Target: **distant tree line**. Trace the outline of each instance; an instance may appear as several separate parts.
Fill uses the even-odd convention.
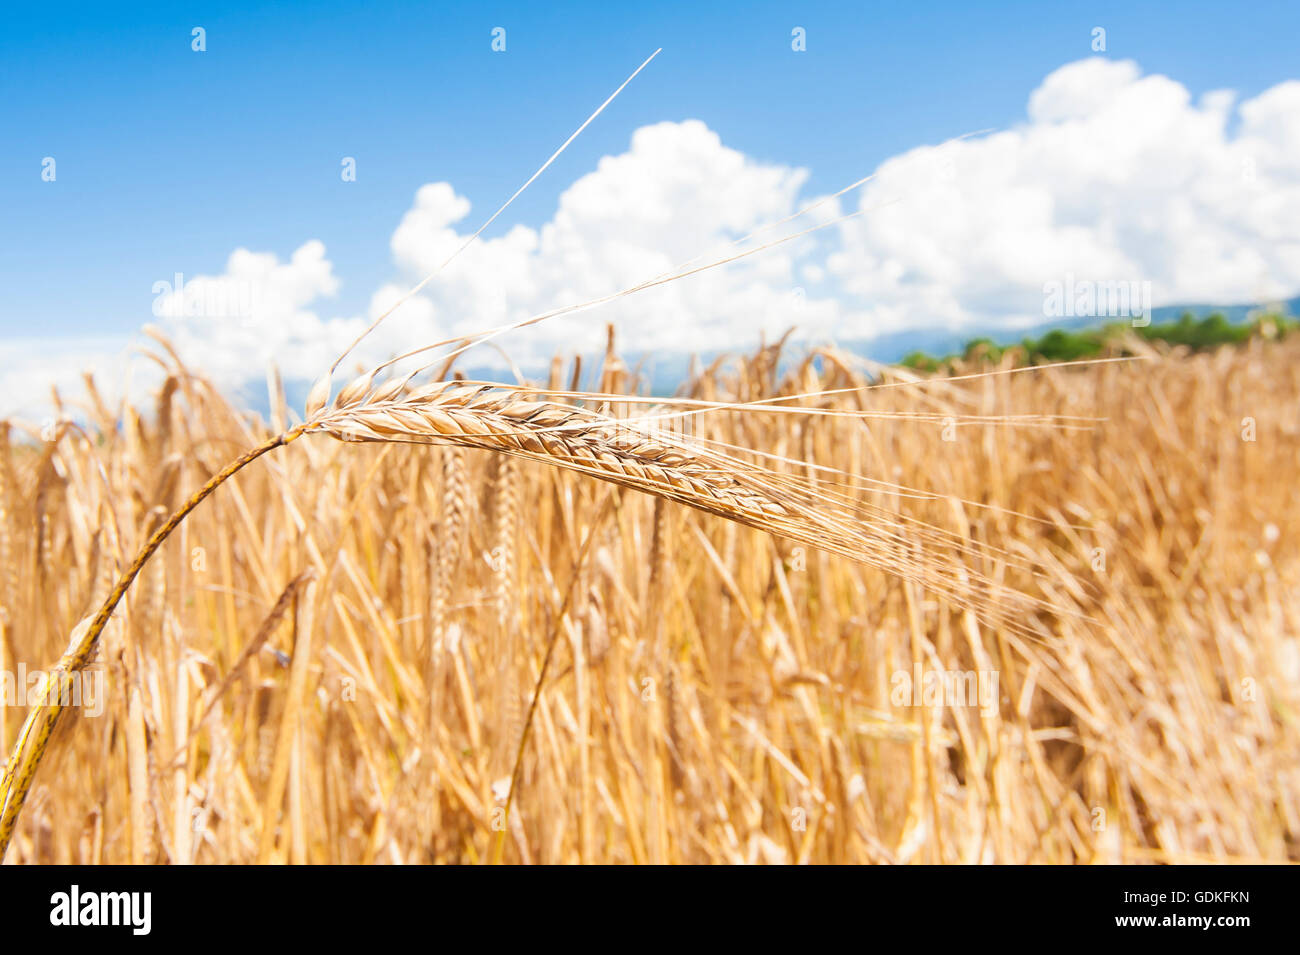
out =
[[[901,365],[921,371],[935,371],[961,364],[1001,363],[1008,355],[1015,364],[1040,364],[1128,354],[1131,336],[1150,342],[1162,342],[1170,346],[1184,346],[1196,351],[1227,345],[1239,345],[1253,338],[1278,339],[1300,328],[1300,321],[1281,315],[1265,314],[1244,322],[1231,323],[1219,312],[1198,320],[1191,312],[1185,312],[1177,321],[1135,327],[1131,322],[1110,323],[1099,328],[1077,331],[1055,329],[1037,338],[1026,338],[1016,344],[999,344],[987,337],[970,340],[960,354],[937,357],[916,350],[902,358]]]

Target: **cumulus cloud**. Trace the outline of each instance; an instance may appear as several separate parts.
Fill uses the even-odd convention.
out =
[[[129,342],[110,336],[80,338],[71,342],[37,337],[0,340],[0,418],[18,418],[40,426],[53,416],[55,390],[69,404],[79,401],[84,397],[84,375],[90,375],[109,401],[127,385],[128,368],[135,370],[143,387],[152,384],[156,378],[151,369],[131,361],[133,349]]]
[[[1029,99],[1028,121],[1006,132],[912,151],[886,162],[860,198],[864,209],[891,195],[901,200],[842,227],[843,247],[828,260],[832,272],[864,309],[852,320],[863,329],[889,330],[914,324],[988,328],[1044,321],[1044,285],[1053,282],[1150,282],[1153,304],[1248,302],[1293,296],[1300,285],[1300,82],[1286,82],[1237,107],[1235,135],[1232,92],[1213,92],[1194,102],[1186,88],[1165,76],[1142,76],[1136,64],[1095,58],[1068,65],[1049,75]]]
[[[984,331],[1043,322],[1049,282],[1149,283],[1152,304],[1248,302],[1290,297],[1300,288],[1300,80],[1282,83],[1243,103],[1229,90],[1194,97],[1177,81],[1098,56],[1053,71],[1028,97],[1025,119],[1004,131],[910,151],[884,162],[857,198],[842,200],[863,215],[724,267],[506,336],[500,343],[524,364],[599,346],[607,320],[617,323],[624,348],[661,352],[747,347],[797,325],[804,338],[865,339],[887,332],[932,326]],[[758,161],[726,145],[704,123],[693,120],[638,128],[625,152],[606,157],[562,193],[553,216],[539,228],[519,226],[471,245],[436,279],[389,318],[359,356],[374,359],[614,293],[685,264],[736,253],[735,240],[808,204],[806,170]],[[423,186],[391,237],[394,279],[373,293],[368,316],[323,318],[322,311],[339,284],[322,243],[307,241],[284,262],[272,254],[236,250],[221,273],[156,286],[155,314],[188,360],[226,386],[260,379],[268,362],[277,361],[287,378],[313,379],[364,326],[458,249],[484,215],[447,182]],[[31,388],[43,364],[39,348],[13,361],[8,378]],[[831,201],[814,215],[759,236],[768,241],[840,214],[840,201]],[[111,364],[112,349],[101,347],[81,363]]]
[[[728,147],[700,121],[655,124],[635,131],[628,152],[603,158],[594,171],[574,182],[561,196],[554,217],[539,229],[520,226],[468,248],[423,292],[424,315],[442,338],[515,322],[549,310],[603,297],[669,272],[702,253],[733,254],[732,243],[763,224],[795,213],[807,171],[757,162]],[[828,322],[839,308],[833,300],[809,298],[795,274],[800,263],[817,255],[818,243],[812,240],[785,245],[727,267],[609,303],[597,313],[560,316],[533,330],[510,335],[509,351],[529,361],[547,357],[558,347],[583,350],[599,343],[605,321],[617,323],[621,341],[629,348],[717,349],[757,338],[760,331],[778,334],[795,322]],[[445,182],[424,186],[392,238],[392,251],[405,280],[377,293],[372,313],[397,299],[401,286],[438,268],[471,235],[470,204]]]
[[[1232,91],[1212,91],[1195,102],[1186,87],[1163,75],[1144,76],[1134,62],[1090,58],[1057,69],[1029,95],[1025,120],[1005,131],[910,151],[884,162],[855,202],[862,215],[825,234],[588,314],[552,320],[527,338],[529,358],[595,343],[604,320],[616,321],[629,348],[737,348],[797,324],[804,336],[855,340],[921,326],[997,330],[1051,319],[1049,287],[1139,283],[1144,304],[1239,303],[1290,297],[1300,290],[1300,84],[1285,82],[1239,105]],[[800,195],[806,171],[756,162],[729,148],[700,122],[659,124],[636,131],[629,151],[603,161],[564,193],[554,218],[539,230],[521,228],[470,249],[426,292],[424,318],[449,335],[464,333],[610,293],[793,212],[813,198]],[[465,238],[470,205],[445,182],[424,187],[393,238],[394,258],[409,279],[435,269]],[[395,284],[376,298],[389,303],[399,295]]]
[[[228,259],[224,273],[214,276],[178,277],[155,284],[154,314],[185,360],[192,362],[221,385],[238,386],[251,374],[258,375],[273,361],[287,378],[315,378],[364,326],[360,319],[323,319],[309,306],[336,293],[339,284],[322,243],[313,239],[300,247],[283,263],[274,254],[238,249]]]
[[[185,362],[231,395],[248,395],[251,388],[261,388],[267,368],[274,364],[287,379],[315,379],[366,325],[361,318],[322,318],[313,306],[335,294],[339,284],[321,241],[304,242],[285,262],[273,254],[237,249],[228,258],[224,271],[217,275],[174,275],[153,284],[153,323],[170,341]],[[139,358],[141,349],[154,344],[142,336],[99,337],[74,340],[30,339],[0,343],[0,393],[0,415],[37,416],[48,414],[52,387],[67,396],[80,395],[83,374],[91,372],[105,399],[114,400],[126,392],[137,397],[160,382],[158,365]]]

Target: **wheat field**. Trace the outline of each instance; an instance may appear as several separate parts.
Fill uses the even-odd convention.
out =
[[[1144,350],[1144,360],[1022,370],[970,368],[947,380],[887,370],[873,381],[853,359],[828,350],[778,363],[778,346],[699,370],[679,393],[704,404],[819,393],[790,403],[840,414],[773,414],[717,407],[690,419],[692,441],[763,452],[769,470],[854,502],[881,537],[873,560],[853,559],[835,539],[770,533],[763,522],[700,509],[696,490],[658,494],[483,447],[344,442],[309,432],[251,464],[217,490],[165,541],[112,616],[87,672],[103,682],[95,705],[70,706],[48,745],[5,859],[6,863],[1042,863],[1300,860],[1300,512],[1291,483],[1300,470],[1300,343],[1290,339],[1198,354]],[[167,381],[147,407],[107,407],[94,391],[54,430],[0,425],[0,671],[49,669],[165,516],[232,458],[295,425],[273,383],[270,421],[242,412],[160,347]],[[644,382],[612,349],[587,375],[557,358],[547,388],[631,395]],[[0,739],[8,753],[30,709],[26,695],[0,707]],[[888,533],[900,527],[947,547],[921,559]],[[970,694],[921,691],[927,674],[964,674]],[[354,438],[377,421],[354,416],[321,431]],[[699,466],[691,479],[718,495],[717,468]],[[581,416],[599,403],[555,398]]]

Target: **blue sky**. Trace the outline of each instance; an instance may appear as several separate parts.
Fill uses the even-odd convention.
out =
[[[757,163],[807,170],[803,198],[830,192],[906,151],[983,127],[1008,128],[1024,121],[1028,97],[1054,69],[1091,56],[1091,29],[1105,27],[1108,60],[1135,60],[1144,75],[1165,74],[1195,96],[1227,87],[1245,101],[1295,76],[1300,3],[1077,4],[839,3],[468,5],[382,3],[355,4],[144,4],[126,11],[99,4],[14,5],[0,19],[0,285],[0,336],[63,338],[125,334],[151,319],[152,284],[175,274],[217,275],[237,247],[286,259],[308,239],[323,242],[338,289],[315,307],[324,316],[364,315],[377,288],[401,275],[389,242],[422,184],[445,181],[474,206],[462,233],[503,200],[644,57],[660,45],[665,51],[487,235],[501,237],[516,223],[539,229],[554,215],[560,195],[605,157],[625,152],[635,129],[698,118],[726,145]],[[357,182],[340,181],[340,160],[356,157]],[[491,51],[491,29],[506,28],[507,52]],[[206,53],[191,51],[191,28],[206,29]],[[795,25],[807,30],[807,52],[790,50]],[[41,181],[41,162],[56,159],[57,181]]]

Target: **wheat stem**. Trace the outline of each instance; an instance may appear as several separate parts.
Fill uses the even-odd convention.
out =
[[[71,682],[71,674],[84,668],[93,657],[99,638],[121,599],[152,556],[189,513],[226,481],[259,457],[295,439],[303,431],[300,427],[274,437],[230,462],[199,489],[157,529],[121,577],[89,625],[75,629],[70,644],[47,679],[41,702],[32,709],[19,733],[0,779],[0,862],[3,859],[37,770],[64,707],[59,701],[68,698],[64,688]]]

